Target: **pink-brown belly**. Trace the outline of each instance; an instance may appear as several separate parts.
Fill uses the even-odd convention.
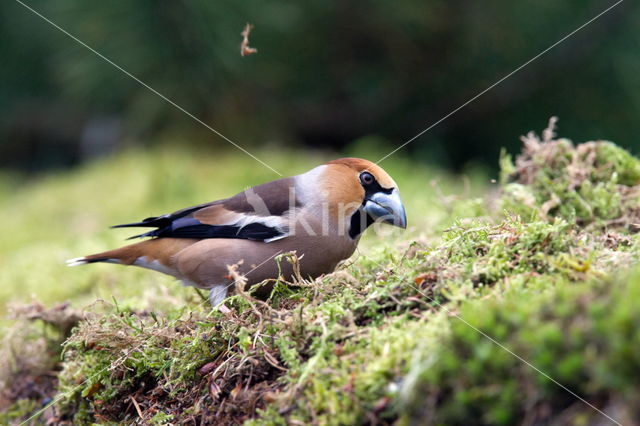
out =
[[[211,239],[202,240],[186,248],[175,256],[175,265],[182,276],[202,288],[209,288],[222,284],[231,284],[227,266],[242,262],[237,271],[246,276],[249,286],[269,279],[275,279],[282,275],[289,282],[293,273],[292,265],[284,258],[278,263],[276,259],[279,254],[295,251],[299,258],[301,275],[305,278],[313,278],[333,271],[339,262],[351,256],[355,249],[357,243],[346,238],[311,236],[298,236],[294,239],[288,238],[268,243],[245,240]]]

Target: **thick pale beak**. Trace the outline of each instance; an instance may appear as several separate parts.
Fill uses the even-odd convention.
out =
[[[382,192],[377,192],[367,199],[364,205],[364,209],[367,214],[377,222],[378,221],[391,224],[398,227],[405,229],[407,224],[405,209],[397,189],[395,189],[389,194]]]

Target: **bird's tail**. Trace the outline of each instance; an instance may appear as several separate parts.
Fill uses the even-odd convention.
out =
[[[94,254],[66,260],[67,266],[76,266],[100,262],[122,264],[131,264],[135,259],[133,261],[129,261],[131,257],[131,252],[135,250],[131,247],[135,245],[127,246],[116,249]]]
[[[169,239],[162,238],[158,239],[151,239],[112,250],[86,256],[66,260],[67,266],[77,266],[86,264],[99,262],[143,266],[138,264],[141,258],[146,259],[150,262],[154,260],[158,260],[166,264],[172,256],[195,241],[186,239]]]

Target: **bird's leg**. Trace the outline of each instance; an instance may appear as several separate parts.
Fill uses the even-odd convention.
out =
[[[213,307],[215,307],[223,302],[227,295],[228,289],[228,285],[218,285],[213,287],[210,291],[209,295],[209,299]]]

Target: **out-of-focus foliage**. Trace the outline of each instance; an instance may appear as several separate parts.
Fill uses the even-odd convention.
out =
[[[239,2],[188,1],[158,2],[148,0],[96,2],[30,0],[28,4],[154,88],[243,145],[254,146],[273,141],[337,147],[366,134],[376,134],[398,143],[411,137],[603,10],[613,2],[536,0],[483,2],[411,1],[387,2],[354,0],[304,3],[247,1]],[[189,133],[195,141],[214,144],[226,143],[152,93],[15,2],[0,4],[0,148],[2,163],[37,168],[53,164],[65,164],[112,149],[130,136],[153,142],[157,131],[168,128]],[[640,4],[625,2],[409,146],[422,160],[459,165],[471,159],[492,161],[507,140],[516,148],[514,136],[556,113],[563,117],[563,131],[579,139],[608,137],[636,151],[639,128],[640,86],[637,30],[640,18]],[[259,53],[244,58],[239,55],[240,32],[247,21],[256,25],[249,40]]]

